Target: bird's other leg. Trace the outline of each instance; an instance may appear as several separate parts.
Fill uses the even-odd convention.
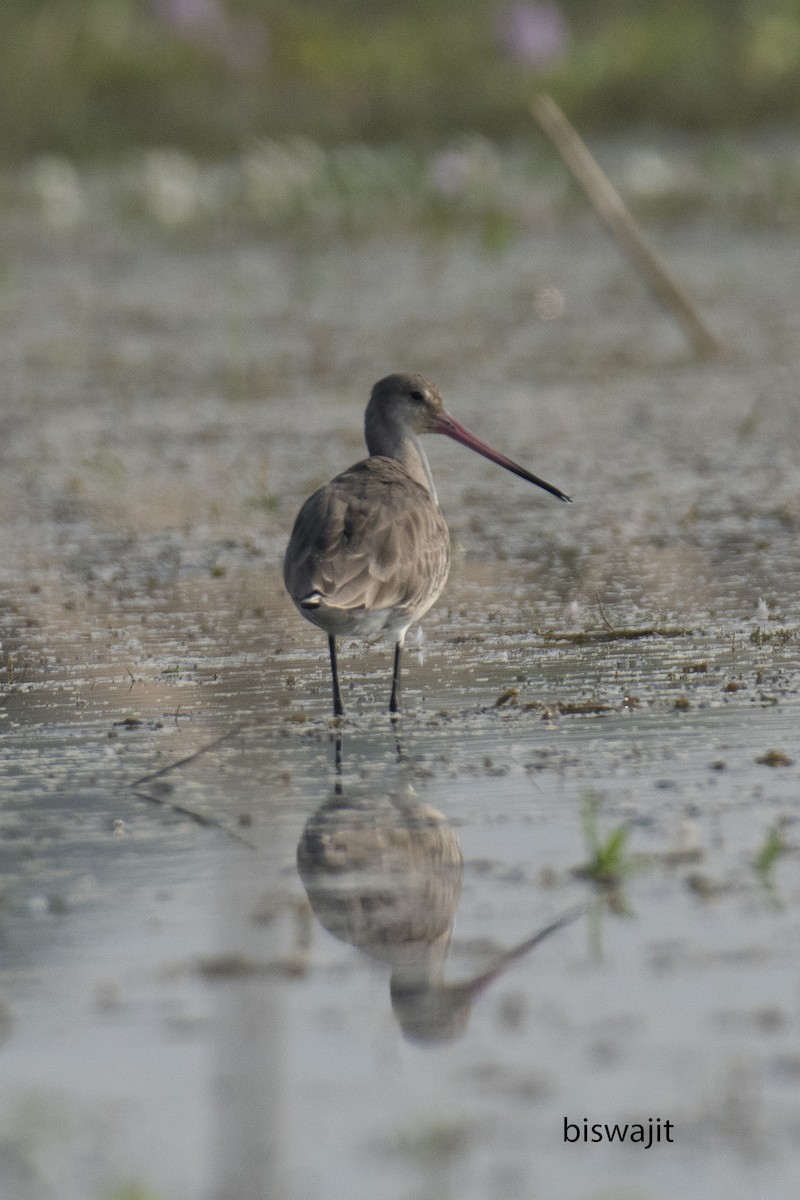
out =
[[[333,696],[334,716],[339,717],[344,715],[344,709],[342,701],[339,683],[337,660],[335,639],[333,635],[329,635],[328,639],[332,679]]]
[[[401,657],[402,643],[400,639],[396,644],[395,649],[392,682],[392,688],[389,707],[390,713],[395,714],[400,713],[400,703],[399,699],[400,691]]]
[[[342,780],[343,768],[342,745],[342,737],[341,728],[339,725],[336,730],[335,739],[335,756],[334,760],[335,770],[335,775],[334,794],[340,797],[343,793],[343,784]]]
[[[400,729],[403,723],[396,719],[396,714],[391,714],[390,718],[394,739],[397,763],[399,767],[405,767],[408,761],[404,747],[400,737]]]

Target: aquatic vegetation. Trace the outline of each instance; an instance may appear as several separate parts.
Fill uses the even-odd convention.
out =
[[[413,1125],[398,1132],[396,1139],[388,1148],[419,1163],[430,1165],[444,1164],[448,1163],[463,1153],[471,1132],[467,1123],[459,1119],[446,1120],[435,1118],[421,1119]]]
[[[581,818],[583,833],[588,855],[587,862],[575,868],[574,873],[609,888],[616,888],[633,869],[633,861],[625,852],[631,828],[624,824],[615,827],[603,838],[600,833],[597,819],[598,797],[590,792],[583,797],[581,805]]]
[[[25,206],[48,229],[71,232],[133,217],[175,241],[211,227],[311,233],[322,239],[410,231],[444,241],[466,230],[476,237],[484,251],[501,252],[512,239],[548,221],[572,217],[576,203],[566,172],[545,156],[534,132],[525,146],[507,147],[475,135],[456,136],[432,148],[396,143],[379,147],[356,143],[332,146],[298,137],[252,140],[227,162],[211,164],[183,150],[154,150],[129,155],[121,169],[91,167],[60,154],[37,157],[25,170],[0,176],[0,192],[7,207]],[[664,142],[657,153],[676,178],[667,191],[647,198],[648,222],[671,222],[676,204],[686,213],[700,212],[761,226],[795,226],[800,220],[800,150],[777,145],[769,149],[740,143],[735,177],[707,163],[707,141],[699,138],[679,145]],[[557,636],[577,640],[678,636],[681,631],[668,625],[622,629],[601,620],[592,629],[574,628]],[[245,368],[226,365],[222,382],[230,395],[245,398],[261,393],[265,379],[255,363]],[[564,314],[567,302],[563,289],[545,284],[535,288],[530,301],[536,319],[555,324]],[[792,640],[797,634],[757,608],[751,635],[754,642]],[[622,155],[607,143],[601,153],[617,180],[625,175],[627,160],[639,154],[636,143]],[[780,206],[765,212],[763,196],[791,174],[793,185],[782,193]],[[778,519],[791,522],[792,514],[781,512]]]
[[[583,128],[600,128],[645,122],[684,129],[747,127],[765,119],[791,123],[800,113],[800,2],[793,0],[761,7],[743,2],[711,6],[697,0],[615,4],[600,10],[574,0],[501,3],[496,0],[446,0],[439,4],[376,5],[368,0],[311,0],[303,4],[263,0],[48,0],[6,0],[0,40],[0,155],[19,160],[41,152],[107,156],[134,146],[170,146],[205,155],[231,154],[252,137],[300,134],[324,141],[409,139],[420,145],[469,131],[506,138],[531,131],[526,105],[534,87],[551,90]]]
[[[793,761],[783,750],[777,749],[771,749],[756,758],[756,762],[760,765],[765,765],[771,767],[785,767],[793,765]]]
[[[145,1185],[134,1180],[114,1187],[105,1194],[105,1200],[159,1200],[159,1194],[153,1191]]]
[[[756,856],[754,863],[755,870],[765,884],[771,881],[771,875],[775,862],[787,849],[785,841],[779,829],[773,826],[767,831],[763,842]]]

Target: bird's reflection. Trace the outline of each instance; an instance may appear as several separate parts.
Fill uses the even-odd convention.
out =
[[[305,826],[296,854],[299,873],[316,917],[330,933],[391,967],[390,992],[393,1010],[405,1036],[414,1042],[431,1043],[451,1040],[465,1031],[474,998],[543,938],[580,915],[583,910],[571,910],[497,958],[489,967],[467,981],[445,983],[444,972],[463,876],[463,855],[457,834],[442,815],[423,802],[406,782],[390,794],[347,795],[339,774],[335,794],[314,813]],[[337,743],[337,768],[341,762],[341,746]]]

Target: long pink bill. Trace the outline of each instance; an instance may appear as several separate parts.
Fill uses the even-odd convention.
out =
[[[513,964],[524,956],[548,936],[586,914],[587,906],[579,905],[565,912],[533,935],[498,957],[490,967],[461,985],[472,997],[483,991]]]
[[[434,432],[443,434],[462,444],[512,473],[534,484],[563,501],[570,502],[570,497],[562,491],[523,468],[504,455],[494,450],[480,440],[468,430],[447,414],[443,414]]]

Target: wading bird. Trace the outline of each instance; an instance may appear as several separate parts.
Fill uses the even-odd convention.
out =
[[[400,712],[400,655],[408,628],[428,611],[444,589],[449,569],[449,533],[439,505],[430,467],[419,436],[426,433],[443,434],[566,502],[570,497],[480,441],[447,413],[438,389],[419,374],[405,373],[387,376],[374,385],[365,416],[365,438],[369,455],[308,497],[297,516],[284,560],[284,583],[299,612],[328,635],[335,716],[344,714],[338,675],[336,637],[392,636],[395,643],[390,712]]]

